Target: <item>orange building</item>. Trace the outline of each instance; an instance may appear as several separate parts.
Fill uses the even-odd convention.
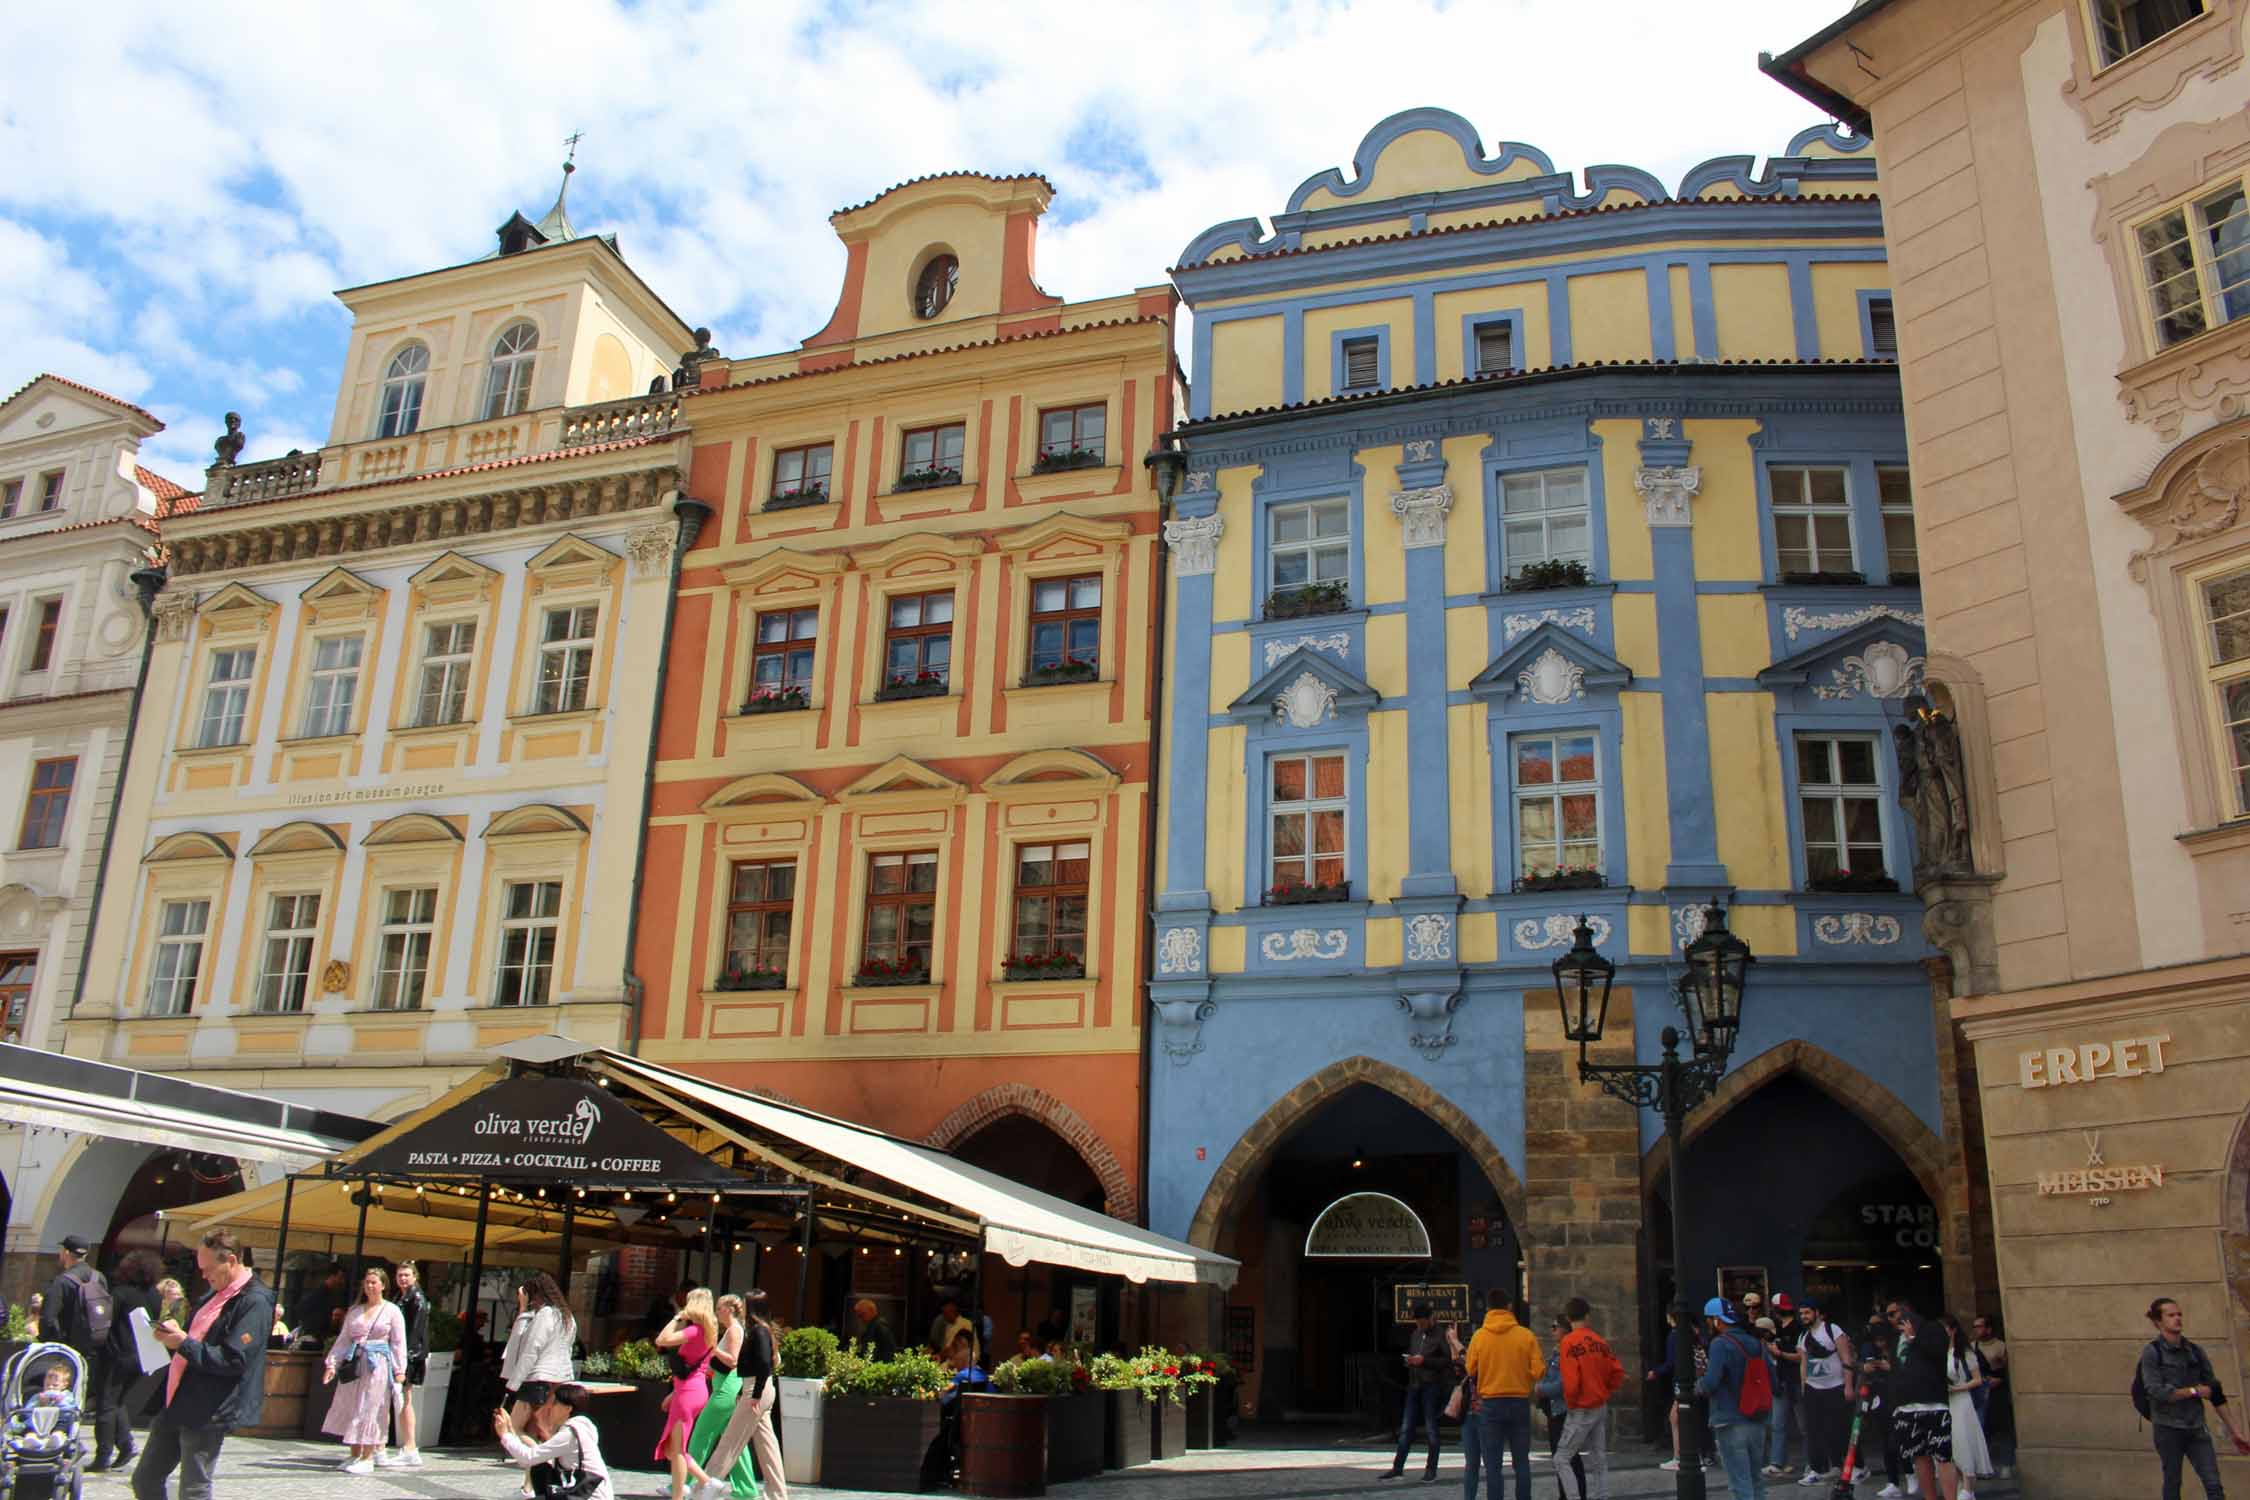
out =
[[[684,563],[663,699],[635,968],[646,987],[637,1028],[642,1056],[961,1151],[967,1158],[1131,1220],[1139,1215],[1139,1008],[1146,947],[1154,672],[1160,604],[1159,502],[1140,459],[1176,416],[1172,291],[1162,287],[1067,306],[1033,281],[1035,228],[1054,191],[1043,179],[956,173],[910,182],[831,219],[849,254],[835,315],[797,350],[703,367],[689,492],[718,510]],[[1010,1315],[1031,1290],[1013,1284],[980,1293]],[[830,1274],[821,1301],[844,1295]]]

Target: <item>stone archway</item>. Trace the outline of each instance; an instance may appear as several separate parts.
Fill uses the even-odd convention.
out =
[[[1810,1042],[1795,1038],[1775,1045],[1726,1075],[1712,1095],[1687,1116],[1684,1138],[1691,1143],[1769,1082],[1788,1074],[1804,1080],[1862,1122],[1901,1159],[1938,1211],[1944,1227],[1942,1253],[1948,1288],[1969,1289],[1975,1287],[1967,1173],[1951,1169],[1952,1157],[1940,1137],[1889,1090],[1859,1070]],[[1642,1185],[1646,1195],[1670,1169],[1670,1142],[1660,1137],[1642,1157]]]
[[[1469,1154],[1498,1195],[1512,1225],[1521,1233],[1526,1220],[1524,1187],[1490,1138],[1461,1110],[1424,1081],[1396,1067],[1365,1056],[1356,1056],[1325,1066],[1275,1101],[1244,1133],[1213,1174],[1189,1226],[1187,1239],[1200,1248],[1217,1249],[1220,1231],[1235,1209],[1235,1199],[1257,1176],[1290,1133],[1333,1098],[1358,1084],[1370,1085],[1390,1093],[1435,1121]]]
[[[924,1137],[926,1145],[948,1150],[998,1119],[1014,1115],[1032,1120],[1052,1130],[1073,1148],[1099,1182],[1104,1196],[1104,1213],[1128,1223],[1137,1222],[1138,1206],[1134,1184],[1111,1148],[1078,1112],[1051,1094],[1024,1084],[1012,1083],[993,1087],[958,1106]]]

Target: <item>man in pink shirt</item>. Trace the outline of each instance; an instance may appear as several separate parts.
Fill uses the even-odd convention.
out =
[[[181,1470],[180,1500],[211,1500],[221,1444],[230,1429],[255,1423],[262,1409],[264,1356],[274,1320],[274,1295],[245,1265],[242,1248],[228,1230],[207,1233],[196,1253],[198,1269],[210,1292],[192,1313],[186,1330],[167,1318],[153,1334],[173,1354],[166,1382],[165,1406],[153,1423],[131,1483],[136,1500],[168,1500],[168,1479],[175,1469]]]

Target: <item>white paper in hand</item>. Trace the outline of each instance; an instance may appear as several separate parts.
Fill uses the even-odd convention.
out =
[[[167,1367],[173,1355],[155,1337],[150,1317],[146,1309],[134,1308],[129,1311],[128,1317],[135,1341],[138,1361],[144,1374],[154,1373]]]

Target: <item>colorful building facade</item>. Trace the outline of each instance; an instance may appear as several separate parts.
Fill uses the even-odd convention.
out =
[[[69,1053],[381,1119],[412,1111],[489,1061],[490,1046],[550,1031],[618,1047],[629,1038],[628,944],[611,914],[630,905],[658,683],[641,665],[660,656],[690,443],[675,394],[635,394],[669,385],[680,353],[698,342],[603,237],[575,232],[560,201],[538,225],[513,215],[483,259],[340,293],[353,321],[329,444],[318,451],[250,463],[231,419],[199,505],[166,535],[170,576],[154,603],[154,638],[81,1000],[55,1032]],[[115,1251],[156,1233],[145,1215],[197,1182],[206,1197],[238,1183],[233,1161],[201,1161],[191,1173],[164,1151],[88,1136],[51,1164],[41,1188],[41,1244],[72,1231]]]
[[[1139,1078],[1159,586],[1158,502],[1140,458],[1178,415],[1168,288],[1064,305],[1033,280],[1035,231],[1053,191],[1042,179],[954,173],[900,185],[831,219],[848,254],[834,318],[796,350],[709,367],[687,405],[696,427],[691,490],[718,513],[684,564],[665,687],[637,965],[648,986],[638,1043],[645,1056],[936,1144],[1129,1220],[1139,1213]],[[876,1264],[822,1280],[825,1302],[852,1288],[898,1311],[898,1267]],[[996,1316],[1049,1313],[1044,1286],[982,1289]]]
[[[1976,1065],[1974,1141],[1986,1166],[2024,1487],[2071,1500],[2144,1491],[2157,1480],[2148,1429],[2121,1397],[2157,1296],[2175,1298],[2226,1387],[2250,1377],[2250,722],[2249,326],[2242,286],[2250,97],[2238,0],[2166,6],[2071,0],[2019,5],[1867,4],[1764,65],[1777,80],[1872,136],[1889,190],[1886,216],[1930,616],[1931,678],[1955,711],[1967,759],[1970,837],[1955,868],[1925,891],[1952,975],[1953,1014]],[[2250,1471],[2220,1433],[2221,1472],[2239,1490]]]
[[[1272,220],[1222,223],[1190,242],[1173,277],[1194,317],[1197,378],[1172,508],[1151,1033],[1149,1224],[1243,1259],[1243,1278],[1215,1318],[1267,1411],[1336,1409],[1355,1400],[1348,1351],[1382,1346],[1399,1284],[1527,1287],[1540,1305],[1584,1293],[1614,1342],[1636,1348],[1672,1278],[1866,1298],[1883,1285],[1969,1281],[1962,1179],[1941,1141],[1948,1109],[1893,742],[1925,663],[1875,170],[1862,142],[1812,129],[1767,163],[1723,157],[1671,188],[1630,167],[1561,172],[1532,146],[1483,143],[1459,116],[1417,109],[1378,124],[1351,165],[1309,177]],[[1578,1084],[1548,972],[1582,913],[1619,972],[1606,1055],[1656,1057],[1679,949],[1717,898],[1759,957],[1732,1074],[1693,1120],[1690,1244],[1672,1246],[1660,1125]],[[1338,1244],[1327,1226],[1358,1190],[1391,1196],[1390,1230]]]

